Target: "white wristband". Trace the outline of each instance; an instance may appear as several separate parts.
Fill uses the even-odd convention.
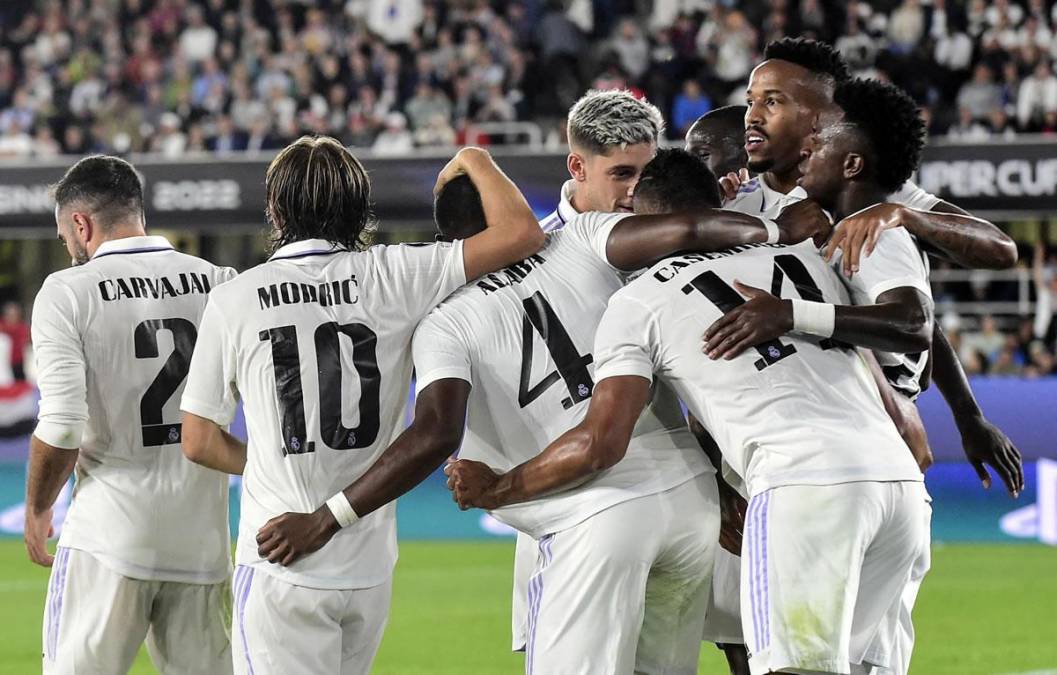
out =
[[[342,490],[330,498],[327,500],[326,504],[341,528],[344,528],[356,522],[359,518]]]
[[[761,219],[768,235],[766,243],[771,244],[778,243],[780,238],[780,231],[778,225],[773,220]]]
[[[834,332],[835,320],[835,305],[826,303],[792,299],[793,330],[801,333],[830,338]]]

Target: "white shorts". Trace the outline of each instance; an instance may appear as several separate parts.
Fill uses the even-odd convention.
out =
[[[921,482],[859,482],[825,486],[788,486],[775,488],[752,497],[746,516],[743,542],[741,598],[743,624],[753,675],[782,671],[847,674],[864,666],[887,666],[887,656],[876,651],[876,644],[895,645],[897,625],[886,619],[902,601],[915,560],[919,559],[925,538],[923,512],[925,489]]]
[[[238,675],[287,675],[291,673],[318,673],[357,675],[368,673],[382,638],[389,611],[392,583],[391,579],[373,588],[348,590],[324,590],[292,585],[269,574],[261,568],[240,565],[236,568],[232,585],[234,603],[232,638],[234,672]]]
[[[525,673],[547,675],[630,673],[679,675],[696,673],[702,629],[719,530],[718,495],[713,475],[701,475],[665,492],[634,499],[608,508],[576,526],[540,538],[537,567],[529,586],[529,624]]]
[[[117,574],[88,552],[59,546],[53,564],[44,613],[43,636],[43,673],[48,674],[108,674],[128,672],[144,640],[155,667],[162,675],[216,673],[232,673],[228,620],[230,609],[227,583],[204,585],[134,579]]]
[[[741,558],[730,553],[721,547],[717,547],[715,569],[710,591],[708,608],[706,615],[702,641],[720,644],[744,644],[744,638],[742,629],[740,599]]]
[[[538,545],[536,540],[524,533],[518,531],[515,550],[512,602],[512,652],[525,652],[527,637],[528,615],[528,592],[530,580],[535,570],[538,554]]]

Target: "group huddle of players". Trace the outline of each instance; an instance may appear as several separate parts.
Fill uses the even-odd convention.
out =
[[[1017,250],[1002,232],[909,184],[925,138],[914,102],[892,85],[851,79],[839,56],[825,44],[799,39],[772,42],[748,83],[746,107],[715,110],[689,130],[686,150],[658,150],[664,124],[657,108],[624,92],[589,92],[568,113],[569,175],[555,213],[538,223],[521,193],[482,149],[463,148],[440,173],[435,190],[436,244],[367,246],[372,224],[369,175],[333,138],[302,138],[280,152],[265,175],[271,258],[240,275],[183,253],[144,231],[142,189],[132,166],[112,156],[83,158],[55,186],[57,227],[75,265],[48,277],[36,298],[32,327],[42,396],[27,481],[26,544],[32,561],[53,567],[42,626],[44,673],[126,673],[143,639],[161,673],[367,673],[383,634],[396,556],[394,501],[442,465],[459,508],[483,508],[519,532],[514,574],[513,649],[524,650],[527,674],[695,673],[702,638],[724,648],[733,673],[908,673],[914,633],[910,613],[929,564],[930,505],[921,476],[932,458],[913,400],[932,378],[952,408],[971,463],[987,486],[989,464],[1014,496],[1024,487],[1019,452],[982,416],[958,362],[933,318],[926,252],[971,267],[1009,267]],[[234,575],[230,570],[226,473],[244,476]],[[46,549],[55,498],[76,469],[75,496],[53,557]],[[248,428],[246,444],[226,432],[241,401]],[[417,394],[413,423],[404,429],[403,407],[414,369]]]

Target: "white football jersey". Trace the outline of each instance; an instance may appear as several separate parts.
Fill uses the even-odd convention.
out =
[[[554,211],[542,220],[539,223],[542,230],[547,233],[561,229],[579,213],[572,204],[571,199],[575,185],[574,180],[569,180],[564,183],[560,193],[560,199],[558,205]]]
[[[921,473],[882,404],[870,371],[856,351],[826,339],[789,335],[750,349],[733,359],[712,361],[702,351],[702,336],[713,321],[745,301],[732,285],[735,279],[788,298],[847,303],[845,291],[809,241],[794,247],[771,244],[746,245],[717,253],[688,254],[664,260],[612,297],[596,338],[597,380],[629,374],[668,382],[716,440],[728,465],[744,480],[749,496],[783,485],[800,484],[822,485],[859,481],[921,480]]]
[[[119,574],[137,579],[216,584],[227,577],[230,566],[227,475],[191,463],[182,455],[179,402],[209,291],[235,276],[234,271],[176,251],[163,236],[142,236],[104,242],[88,263],[54,273],[45,280],[33,306],[32,333],[41,395],[39,423],[34,435],[52,446],[79,450],[74,496],[58,544],[90,553]]]
[[[901,228],[884,232],[871,256],[860,257],[860,272],[849,279],[840,272],[841,253],[835,254],[832,264],[851,294],[852,303],[857,305],[874,304],[878,295],[886,290],[904,286],[916,287],[931,299],[928,258],[907,231]],[[772,190],[760,175],[743,185],[734,199],[727,202],[725,208],[774,220],[788,206],[807,197],[806,192],[798,186],[787,194]],[[912,400],[922,392],[922,380],[928,364],[929,351],[903,354],[874,351],[888,382],[896,389]],[[918,187],[913,181],[907,181],[899,190],[888,197],[888,202],[927,212],[942,200]]]
[[[369,588],[387,580],[396,561],[395,504],[390,504],[338,532],[325,547],[287,567],[272,565],[258,557],[256,533],[268,520],[285,512],[312,512],[363,474],[402,429],[412,369],[411,342],[415,325],[442,299],[466,282],[461,244],[375,246],[361,253],[338,250],[324,240],[306,240],[282,247],[267,262],[248,271],[210,295],[181,408],[225,426],[232,419],[241,392],[248,430],[248,459],[244,474],[236,563],[254,566],[296,585],[327,589]]]
[[[539,454],[550,442],[579,423],[586,413],[594,384],[594,358],[591,352],[597,327],[610,296],[623,286],[622,273],[608,264],[605,251],[610,231],[626,215],[591,213],[575,216],[563,229],[549,234],[544,249],[518,264],[467,285],[432,312],[415,333],[414,352],[418,391],[439,379],[456,378],[472,383],[465,437],[459,457],[481,461],[503,473]],[[675,396],[667,387],[659,386],[648,409],[641,415],[624,459],[581,486],[492,512],[498,519],[536,538],[577,524],[600,511],[627,500],[669,489],[695,476],[715,471],[689,431]]]

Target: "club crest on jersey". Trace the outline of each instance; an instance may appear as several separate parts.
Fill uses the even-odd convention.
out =
[[[293,453],[297,453],[300,450],[301,444],[297,437],[291,437],[289,442],[290,448]]]
[[[772,346],[768,348],[768,355],[773,359],[777,359],[781,357],[781,352],[776,346]]]
[[[590,388],[585,384],[581,383],[578,387],[577,392],[582,397],[587,397],[590,392]]]
[[[167,437],[169,443],[177,443],[180,439],[180,433],[178,427],[170,427],[168,432]]]
[[[356,441],[356,436],[354,432],[349,432],[346,443],[348,447],[355,447]]]

